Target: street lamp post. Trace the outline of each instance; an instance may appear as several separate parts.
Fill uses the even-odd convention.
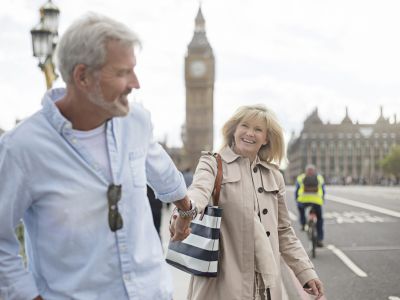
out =
[[[40,22],[31,30],[33,50],[33,55],[39,59],[39,66],[44,73],[46,79],[47,89],[51,88],[54,81],[57,77],[53,60],[53,54],[57,43],[58,33],[58,21],[60,11],[52,2],[51,0],[47,0],[49,1],[40,8]],[[24,240],[24,227],[21,221],[16,229],[16,233],[20,244],[20,253],[26,264],[26,258]]]
[[[39,59],[39,66],[44,73],[46,79],[47,89],[51,88],[54,81],[57,77],[53,60],[54,50],[57,44],[58,34],[58,26],[60,10],[50,0],[40,8],[40,22],[31,30],[33,51],[33,55]]]

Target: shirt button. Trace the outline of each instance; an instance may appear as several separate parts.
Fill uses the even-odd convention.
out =
[[[77,139],[73,138],[72,140],[73,141],[71,142],[75,144],[77,141]]]
[[[264,190],[263,187],[259,187],[258,190],[259,193],[263,193]]]
[[[257,173],[258,168],[256,167],[254,167],[253,170],[254,173]]]
[[[263,211],[262,211],[264,215],[268,213],[268,209],[263,209]]]
[[[270,236],[270,232],[268,231],[266,233],[268,238]]]
[[[128,274],[127,274],[123,275],[124,282],[125,281],[130,281],[130,275]]]

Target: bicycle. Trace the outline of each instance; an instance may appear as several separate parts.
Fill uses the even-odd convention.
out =
[[[318,241],[317,228],[316,226],[317,222],[317,215],[315,209],[311,206],[307,206],[306,208],[307,222],[307,234],[309,239],[311,243],[311,249],[312,257],[315,258],[316,256],[316,250]]]

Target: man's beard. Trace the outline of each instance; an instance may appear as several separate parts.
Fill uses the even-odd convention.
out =
[[[132,90],[128,90],[122,95],[118,98],[111,101],[106,101],[101,90],[99,83],[97,81],[94,91],[88,92],[88,98],[90,102],[98,106],[104,110],[111,114],[112,117],[119,117],[126,116],[129,112],[129,105],[128,101],[127,96]]]

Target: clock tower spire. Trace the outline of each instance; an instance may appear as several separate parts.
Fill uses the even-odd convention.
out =
[[[184,127],[183,140],[186,156],[188,166],[194,171],[202,151],[205,150],[209,151],[213,150],[213,98],[215,75],[215,61],[212,49],[207,39],[205,27],[205,20],[200,5],[195,21],[195,28],[193,37],[188,46],[188,50],[185,59],[185,75],[186,97],[186,122]]]

